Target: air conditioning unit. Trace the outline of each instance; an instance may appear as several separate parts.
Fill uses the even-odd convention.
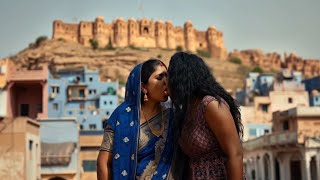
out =
[[[56,97],[56,93],[51,93],[50,95],[50,99],[54,99]]]

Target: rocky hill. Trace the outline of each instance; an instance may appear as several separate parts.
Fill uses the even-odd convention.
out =
[[[121,82],[125,82],[130,70],[138,63],[151,58],[157,58],[163,60],[168,66],[170,58],[175,52],[174,50],[154,49],[144,49],[131,47],[120,49],[100,49],[94,50],[89,47],[85,47],[77,43],[67,42],[63,40],[44,40],[44,41],[32,44],[27,48],[15,55],[8,58],[16,64],[17,68],[30,69],[30,70],[35,69],[48,65],[49,69],[54,73],[58,69],[79,67],[86,66],[90,69],[97,69],[99,70],[102,82],[108,79],[115,80],[117,79]],[[248,72],[249,68],[241,65],[211,58],[203,57],[203,58],[211,68],[216,78],[225,88],[234,92],[238,88],[242,87],[243,80]]]

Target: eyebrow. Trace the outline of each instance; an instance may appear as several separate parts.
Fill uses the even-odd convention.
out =
[[[164,75],[168,73],[165,71],[164,71],[159,74],[157,75]]]

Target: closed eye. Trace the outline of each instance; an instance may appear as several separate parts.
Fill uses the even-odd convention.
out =
[[[167,74],[168,73],[164,72],[160,74],[159,74],[156,79],[161,80],[165,77],[167,78]]]

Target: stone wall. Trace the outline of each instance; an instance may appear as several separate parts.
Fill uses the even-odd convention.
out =
[[[294,53],[290,53],[289,55],[285,54],[284,53],[284,57],[281,57],[281,55],[275,52],[271,53],[264,53],[262,50],[258,49],[251,49],[247,50],[244,50],[240,51],[236,50],[228,54],[228,59],[237,58],[241,59],[241,60],[243,64],[259,66],[265,69],[270,70],[279,70],[283,68],[286,68],[293,71],[299,71],[303,73],[303,74],[306,78],[320,75],[320,60],[312,59],[302,59],[304,58],[298,56]]]
[[[65,23],[60,20],[55,20],[53,23],[53,32],[52,39],[62,39],[74,42],[79,43],[85,46],[90,46],[90,39],[98,41],[99,47],[104,48],[111,45],[114,47],[126,47],[130,46],[140,48],[151,48],[174,49],[180,47],[184,50],[194,52],[200,50],[210,52],[212,56],[221,59],[225,59],[227,56],[227,51],[224,46],[223,33],[219,31],[214,27],[210,27],[205,31],[199,31],[193,27],[192,22],[188,21],[184,23],[183,27],[178,26],[176,27],[169,21],[164,22],[160,20],[155,21],[145,18],[137,20],[130,18],[127,22],[123,18],[119,18],[110,23],[106,23],[102,17],[98,17],[92,22],[81,21],[80,23],[76,24]]]

